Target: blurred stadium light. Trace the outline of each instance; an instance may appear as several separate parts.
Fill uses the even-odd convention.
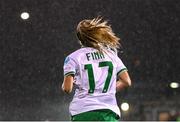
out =
[[[171,88],[178,88],[179,87],[179,83],[175,82],[171,82],[170,85]]]
[[[23,20],[27,20],[29,17],[29,13],[27,12],[23,12],[21,13],[21,17]]]
[[[125,102],[121,104],[121,109],[124,111],[128,111],[129,109],[129,104],[126,102]]]

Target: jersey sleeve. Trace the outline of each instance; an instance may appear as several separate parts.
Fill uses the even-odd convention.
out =
[[[117,59],[117,71],[116,69],[117,73],[117,76],[121,74],[122,72],[127,71],[127,69],[125,65],[124,65],[122,61],[118,56]]]
[[[75,75],[76,71],[76,67],[75,69],[76,65],[76,63],[72,58],[68,56],[68,57],[65,58],[63,69],[64,71],[64,76],[73,75]]]

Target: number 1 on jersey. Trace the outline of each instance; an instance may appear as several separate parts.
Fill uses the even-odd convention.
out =
[[[108,72],[105,82],[103,89],[103,91],[101,92],[106,93],[108,90],[111,79],[113,71],[113,66],[112,62],[108,61],[103,61],[105,62],[99,62],[99,67],[102,68],[100,67],[104,67],[108,66],[108,71],[106,72]],[[94,93],[95,85],[94,75],[93,70],[92,64],[86,64],[85,66],[85,70],[86,69],[88,73],[89,85],[89,93]]]
[[[95,88],[95,84],[94,75],[93,71],[92,64],[86,64],[85,66],[85,70],[86,68],[88,72],[89,86],[90,87],[88,92],[91,93],[93,93]]]

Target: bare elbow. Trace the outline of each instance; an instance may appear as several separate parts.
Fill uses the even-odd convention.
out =
[[[127,78],[125,82],[129,85],[127,86],[131,86],[132,85],[131,80],[129,77],[128,80]]]
[[[119,78],[120,78],[122,82],[124,82],[127,86],[131,86],[132,85],[131,80],[127,71],[122,73],[121,73]]]
[[[131,80],[129,79],[125,79],[127,80],[121,80],[125,85],[126,87],[130,87],[131,85]]]
[[[72,89],[64,86],[64,84],[62,85],[62,89],[65,93],[69,93],[68,94],[72,92]]]
[[[70,94],[72,90],[63,90],[64,92]]]
[[[64,92],[69,94],[70,93],[73,91],[71,89],[67,89],[63,88],[63,90]]]
[[[71,93],[72,92],[73,84],[73,77],[71,76],[66,76],[64,79],[62,86],[62,90],[67,93]]]
[[[128,82],[129,87],[130,86],[132,85],[131,80],[128,81]]]

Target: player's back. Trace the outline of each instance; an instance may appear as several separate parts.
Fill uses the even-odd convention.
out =
[[[115,52],[110,49],[106,49],[106,51],[100,52],[96,49],[88,47],[84,48],[82,48],[74,52],[68,57],[75,61],[74,62],[76,66],[75,82],[74,82],[77,86],[77,87],[72,103],[71,101],[70,110],[72,115],[91,110],[100,109],[107,109],[112,108],[110,109],[118,114],[119,114],[119,109],[118,109],[115,97],[116,87],[117,64],[117,58],[116,52]]]

